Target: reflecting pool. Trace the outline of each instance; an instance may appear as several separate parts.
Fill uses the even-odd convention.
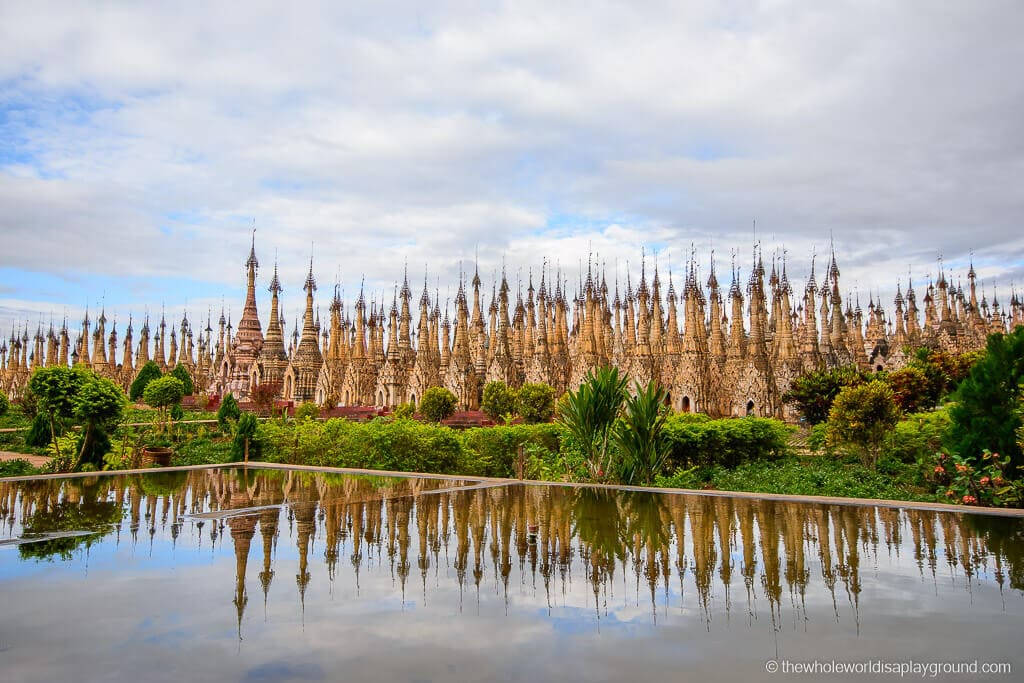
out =
[[[645,681],[650,680],[864,680],[864,676],[766,674],[767,662],[1009,662],[1014,672],[1004,675],[939,674],[941,680],[1019,680],[1024,667],[1019,645],[1024,626],[1024,520],[888,508],[788,503],[738,498],[260,469],[206,469],[138,475],[0,482],[0,676],[6,681],[105,680]]]

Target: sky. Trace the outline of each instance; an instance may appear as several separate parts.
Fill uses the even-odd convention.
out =
[[[712,249],[722,273],[736,250],[744,278],[757,241],[766,258],[785,255],[795,284],[835,245],[845,290],[866,300],[876,292],[890,305],[897,280],[923,285],[942,259],[947,271],[962,278],[972,258],[988,297],[997,285],[1001,303],[1024,284],[1024,211],[1023,42],[1024,15],[1019,2],[721,2],[517,2],[244,3],[2,3],[0,10],[0,332],[68,315],[77,325],[84,308],[102,307],[122,326],[130,313],[217,318],[222,305],[238,318],[244,294],[244,264],[255,225],[261,318],[268,316],[267,282],[277,259],[289,328],[303,307],[302,284],[311,259],[323,315],[335,283],[351,302],[364,279],[368,297],[389,302],[406,266],[417,296],[425,276],[442,301],[454,296],[460,274],[478,265],[486,286],[504,263],[511,285],[537,275],[545,258],[573,283],[590,255],[605,266],[610,286],[630,268],[635,283],[642,254],[679,280],[692,248],[706,279]]]

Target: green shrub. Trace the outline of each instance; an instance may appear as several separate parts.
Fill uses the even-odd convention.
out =
[[[554,390],[550,385],[543,383],[526,383],[517,391],[517,398],[516,411],[528,425],[550,421],[554,413],[555,405]]]
[[[896,459],[904,463],[913,463],[930,456],[943,448],[948,437],[950,422],[948,409],[941,408],[931,412],[910,414],[898,422],[885,438],[882,448],[882,456]]]
[[[20,458],[6,461],[0,461],[0,477],[28,476],[36,473],[38,471],[26,460]]]
[[[30,428],[26,434],[25,438],[25,442],[27,446],[35,448],[44,448],[50,444],[52,439],[51,429],[49,421],[46,415],[40,412],[33,419]],[[58,437],[62,432],[58,423]]]
[[[645,387],[636,386],[635,396],[627,397],[622,417],[616,421],[613,438],[622,463],[623,480],[627,483],[651,484],[656,476],[660,474],[671,445],[663,430],[669,409],[665,406],[666,391],[657,383],[652,381]]]
[[[181,421],[184,417],[184,411],[180,403],[176,403],[171,407],[170,414],[170,418],[174,421]]]
[[[865,465],[872,466],[877,461],[882,442],[896,424],[900,416],[892,389],[881,380],[874,380],[868,383],[848,387],[842,390],[835,400],[829,413],[828,430],[828,440],[831,445],[851,444],[861,448]]]
[[[514,414],[516,409],[516,392],[501,381],[490,381],[484,387],[481,404],[481,410],[497,423],[506,423],[508,417]]]
[[[10,403],[5,393],[0,392],[0,416],[6,415],[10,408]]]
[[[813,425],[821,423],[828,419],[830,409],[834,400],[845,387],[860,384],[866,380],[867,375],[852,365],[846,367],[812,371],[799,376],[793,382],[790,388],[783,396],[783,401],[794,405],[807,423]]]
[[[453,393],[444,387],[431,387],[424,392],[420,402],[420,413],[431,422],[438,423],[452,415],[455,411],[457,400]]]
[[[1020,476],[1017,468],[1024,464],[1024,455],[1015,433],[1023,426],[1018,403],[1024,390],[1024,326],[1019,326],[1009,335],[995,334],[989,336],[984,356],[974,365],[953,396],[954,405],[951,409],[950,445],[963,458],[980,463],[981,453],[988,451],[1011,457],[1007,475],[1014,478]]]
[[[584,449],[591,477],[595,479],[603,479],[611,468],[608,448],[613,424],[627,396],[627,378],[615,367],[605,366],[588,372],[578,389],[567,393],[558,415],[559,422],[574,436]]]
[[[320,409],[316,403],[307,401],[300,404],[296,409],[294,414],[295,420],[314,419],[320,417]]]
[[[131,401],[136,402],[142,398],[145,388],[152,380],[160,378],[162,374],[158,365],[153,361],[148,361],[139,371],[135,379],[130,386],[129,393],[129,397]]]
[[[237,422],[241,416],[241,412],[237,402],[232,393],[228,393],[223,399],[217,412],[217,420],[221,429],[226,429],[229,422]]]
[[[232,443],[231,452],[232,461],[240,461],[244,459],[248,448],[248,458],[253,459],[259,458],[262,451],[262,441],[258,438],[259,424],[256,416],[251,413],[243,413],[239,418],[238,423]]]
[[[402,403],[396,406],[391,415],[396,419],[409,419],[413,417],[415,412],[415,407],[410,403]]]
[[[523,446],[527,456],[532,455],[543,458],[556,455],[559,451],[561,440],[566,431],[561,426],[549,423],[538,425],[517,425],[473,428],[465,430],[460,434],[464,449],[464,467],[461,473],[481,476],[512,477],[515,473],[515,461],[519,447]]]
[[[168,420],[168,409],[179,404],[184,394],[184,386],[180,379],[169,375],[152,380],[147,384],[143,393],[143,399],[147,405],[159,409],[164,422]]]
[[[192,395],[194,392],[194,383],[190,374],[187,368],[179,364],[174,367],[170,374],[170,375],[177,378],[182,382],[183,386],[184,395]]]
[[[676,414],[669,417],[665,426],[665,432],[671,448],[665,465],[671,469],[718,466],[733,468],[745,462],[779,458],[787,452],[787,438],[792,429],[776,419],[752,417],[716,419],[688,414]]]
[[[896,402],[903,413],[914,413],[933,408],[935,403],[932,399],[932,386],[924,371],[912,365],[886,374],[884,380],[893,391]]]

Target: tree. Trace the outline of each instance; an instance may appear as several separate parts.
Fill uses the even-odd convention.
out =
[[[897,404],[904,413],[916,413],[933,408],[935,404],[931,399],[932,388],[928,378],[922,370],[912,365],[905,367],[887,374],[884,379],[893,391]]]
[[[29,379],[29,388],[35,396],[40,411],[46,414],[50,425],[51,437],[57,456],[61,455],[57,437],[57,420],[74,418],[76,396],[85,378],[85,373],[81,370],[58,366],[38,368]]]
[[[10,407],[10,403],[6,395],[0,392],[0,416],[4,415],[9,411]]]
[[[568,392],[560,409],[558,419],[583,446],[591,476],[595,478],[603,478],[607,469],[608,448],[610,431],[625,399],[627,379],[615,367],[603,367],[589,372],[576,392]]]
[[[241,414],[238,420],[238,425],[232,442],[231,453],[233,461],[243,460],[247,462],[250,456],[258,456],[261,451],[261,442],[257,439],[258,423],[256,416],[247,412]]]
[[[147,386],[143,394],[143,398],[146,404],[160,410],[164,423],[168,425],[168,408],[179,403],[184,395],[184,386],[180,379],[169,375],[151,381]]]
[[[263,382],[254,386],[251,391],[251,398],[257,413],[262,415],[269,414],[270,409],[272,408],[277,397],[281,392],[282,384],[278,382]]]
[[[217,420],[219,425],[223,430],[227,425],[228,421],[236,421],[240,419],[241,413],[239,406],[232,393],[228,393],[224,398],[221,403],[217,413]]]
[[[517,393],[517,412],[527,424],[535,424],[549,421],[554,413],[555,405],[554,390],[550,385],[543,383],[525,383]]]
[[[102,458],[109,446],[108,432],[121,418],[127,399],[121,388],[111,380],[89,373],[82,383],[75,397],[74,415],[83,425],[83,433],[77,459],[73,469],[78,470],[86,461],[99,467],[102,463]],[[97,453],[100,449],[92,448],[94,442],[103,444],[102,452]],[[86,458],[87,452],[90,457]]]
[[[314,419],[319,418],[320,412],[320,408],[316,403],[308,401],[300,404],[296,409],[294,414],[295,420]]]
[[[170,419],[173,421],[181,421],[184,417],[184,411],[180,402],[179,402],[172,405],[170,411]]]
[[[431,387],[424,392],[420,402],[419,410],[429,421],[438,423],[454,414],[457,402],[455,395],[445,387]]]
[[[176,377],[181,380],[184,388],[184,395],[192,395],[194,392],[194,383],[190,374],[187,368],[179,364],[178,363],[169,375]]]
[[[631,483],[635,481],[650,485],[661,471],[671,446],[663,430],[669,411],[665,403],[666,391],[653,380],[645,387],[636,384],[634,397],[626,398],[622,419],[615,423],[614,442],[624,460],[624,471],[628,472],[627,482]]]
[[[146,386],[149,382],[162,376],[159,366],[153,361],[148,361],[140,369],[129,389],[129,397],[131,401],[136,402],[142,398]]]
[[[1021,446],[1015,437],[1022,424],[1019,402],[1024,390],[1024,326],[1019,326],[1011,333],[1006,335],[997,333],[989,336],[984,355],[973,367],[952,397],[950,445],[962,458],[977,461],[985,450],[1010,457],[1009,471],[1015,476],[1019,476],[1017,467],[1024,465]]]
[[[799,376],[793,382],[790,388],[783,396],[784,403],[794,404],[807,423],[812,425],[827,421],[833,401],[845,387],[861,383],[866,380],[866,374],[851,365],[846,367],[812,371]]]
[[[481,404],[482,411],[496,422],[508,422],[508,418],[515,413],[516,403],[516,392],[501,381],[490,381],[484,387]]]
[[[835,399],[830,410],[827,431],[827,438],[831,444],[849,443],[860,447],[865,465],[874,467],[882,442],[899,420],[900,414],[892,389],[882,380],[874,380],[868,383],[844,388]]]
[[[25,439],[26,445],[35,448],[41,448],[45,447],[51,443],[52,439],[50,424],[47,415],[42,412],[38,412],[35,416],[32,421],[30,428],[26,435]]]

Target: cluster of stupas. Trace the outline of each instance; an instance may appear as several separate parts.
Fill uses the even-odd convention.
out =
[[[119,345],[115,322],[109,331],[103,312],[92,329],[88,313],[73,344],[66,323],[43,334],[41,324],[31,340],[26,327],[0,346],[0,387],[11,399],[20,396],[34,367],[81,363],[127,387],[144,364],[152,360],[165,370],[180,364],[191,373],[198,391],[246,399],[258,384],[274,385],[283,401],[314,401],[323,406],[394,406],[407,402],[415,404],[429,387],[444,386],[456,395],[460,409],[478,409],[484,384],[497,379],[515,387],[529,381],[548,383],[559,393],[577,386],[590,369],[614,364],[636,382],[658,381],[667,388],[673,409],[719,415],[792,417],[780,399],[796,376],[810,370],[854,364],[869,370],[895,370],[907,362],[907,349],[922,345],[958,353],[983,347],[988,334],[1024,324],[1024,303],[1014,291],[1007,307],[979,295],[973,264],[967,274],[967,288],[949,283],[940,265],[938,280],[928,283],[921,310],[912,284],[898,287],[891,316],[873,295],[866,310],[842,296],[834,249],[820,285],[813,262],[802,292],[791,286],[785,260],[775,260],[767,277],[759,249],[744,287],[735,264],[728,287],[719,284],[713,256],[705,283],[691,254],[680,293],[669,276],[666,289],[655,265],[650,281],[644,262],[635,288],[628,273],[623,293],[590,265],[573,294],[559,272],[552,280],[548,267],[542,268],[536,290],[531,273],[525,291],[512,292],[504,272],[493,285],[486,312],[478,271],[469,282],[460,275],[452,318],[424,283],[416,317],[407,275],[389,305],[367,301],[362,291],[348,310],[335,286],[328,325],[322,327],[314,306],[315,281],[311,264],[304,286],[306,302],[301,328],[296,324],[288,344],[279,299],[281,289],[276,264],[270,283],[270,315],[266,329],[261,324],[256,299],[258,265],[254,242],[246,263],[248,293],[237,329],[221,314],[216,337],[210,320],[196,335],[186,315],[177,331],[163,319],[153,331],[146,317],[136,345],[131,319]]]

